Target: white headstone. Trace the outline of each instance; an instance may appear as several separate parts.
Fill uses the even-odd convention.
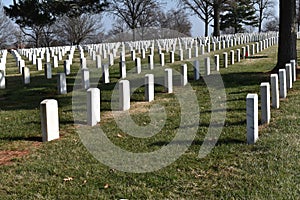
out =
[[[105,83],[105,84],[110,83],[109,76],[109,65],[108,64],[104,64],[102,67],[102,82]]]
[[[174,51],[170,51],[170,63],[174,63],[175,61],[175,56]]]
[[[286,98],[287,96],[286,76],[286,71],[285,69],[281,69],[279,70],[279,74],[280,90],[280,98]]]
[[[290,62],[292,66],[292,73],[293,81],[294,83],[297,79],[296,63],[296,61],[295,60],[291,60]]]
[[[241,60],[241,52],[239,48],[238,50],[237,48],[236,53],[237,57],[236,55],[237,59],[236,57],[237,62],[240,62]]]
[[[280,108],[279,107],[280,102],[279,95],[279,90],[278,75],[276,74],[271,74],[271,87],[272,103],[272,107],[276,109]]]
[[[81,69],[86,69],[87,67],[87,62],[85,57],[83,57],[80,59]]]
[[[0,89],[5,89],[6,85],[5,74],[4,70],[0,70]]]
[[[58,57],[57,56],[53,56],[52,58],[53,62],[53,66],[54,68],[58,68]]]
[[[261,83],[260,87],[261,93],[261,120],[262,124],[269,124],[271,118],[270,103],[270,84],[267,82],[263,82],[265,83]]]
[[[224,52],[223,55],[223,66],[224,68],[228,68],[228,56],[227,52]]]
[[[179,49],[179,61],[183,61],[184,59],[183,54],[183,50],[181,49]]]
[[[70,75],[71,71],[70,67],[70,63],[69,60],[65,60],[64,63],[64,71],[66,75]]]
[[[101,69],[102,63],[101,57],[102,56],[98,55],[96,57],[96,67],[97,69]]]
[[[51,63],[46,63],[45,65],[44,63],[44,67],[45,77],[47,79],[52,79],[52,70]]]
[[[152,74],[146,74],[145,77],[145,100],[148,102],[150,102],[154,100],[154,75]]]
[[[230,64],[233,65],[234,65],[235,61],[235,54],[234,56],[235,51],[234,50],[230,50],[230,57],[231,61]]]
[[[204,60],[204,64],[205,68],[204,66],[205,71],[205,75],[207,76],[210,75],[211,71],[210,73],[211,69],[210,71],[210,57],[206,57]]]
[[[200,65],[199,67],[200,63],[199,65],[199,60],[195,60],[194,63],[194,80],[199,80],[200,78]]]
[[[247,119],[247,143],[249,144],[255,144],[258,138],[258,98],[257,94],[248,94],[246,99]]]
[[[81,76],[82,84],[82,88],[86,90],[89,89],[90,85],[90,80],[89,75],[90,77],[89,70],[90,69],[85,68],[81,70]]]
[[[131,57],[132,61],[135,61],[136,57],[136,53],[135,50],[132,50],[131,53]]]
[[[120,77],[122,78],[126,78],[126,62],[122,61],[123,62],[119,62]]]
[[[58,88],[58,94],[67,94],[67,87],[66,78],[66,74],[64,73],[58,73],[58,78],[57,82]]]
[[[164,53],[161,53],[160,56],[160,64],[162,67],[166,65],[165,64]]]
[[[91,88],[87,90],[87,124],[91,126],[93,126],[98,125],[96,124],[100,122],[100,90],[97,88]]]
[[[125,111],[130,109],[130,84],[128,80],[123,80],[119,81],[119,108],[121,111]]]
[[[42,134],[42,141],[45,142],[57,139],[59,138],[59,123],[58,108],[58,104],[56,100],[52,99],[45,99],[47,100],[43,100],[40,104],[41,126]]]
[[[30,69],[27,67],[23,67],[22,72],[23,83],[26,84],[30,84]]]
[[[181,86],[185,86],[188,82],[187,66],[187,65],[188,64],[183,64],[181,67]]]
[[[42,58],[37,58],[36,61],[36,66],[38,71],[41,71],[42,69]]]
[[[140,58],[136,58],[135,63],[136,69],[136,73],[139,74],[141,73],[141,59]]]
[[[165,88],[165,92],[169,93],[173,93],[173,80],[172,69],[168,68],[166,69],[165,70],[165,76],[164,80]]]
[[[293,85],[293,79],[292,68],[292,64],[290,63],[288,63],[285,65],[286,73],[287,79],[286,77],[287,85],[287,89],[291,89]]]
[[[215,69],[217,71],[219,71],[219,66],[220,68],[219,61],[219,55],[215,55],[214,57]]]
[[[113,66],[114,64],[114,57],[112,53],[110,53],[109,56],[109,66]]]

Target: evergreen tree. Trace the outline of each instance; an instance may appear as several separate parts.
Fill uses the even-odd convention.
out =
[[[244,26],[257,26],[258,22],[256,15],[256,10],[255,10],[253,2],[250,0],[241,0],[239,1],[231,0],[226,2],[225,9],[224,13],[221,16],[221,24],[220,26],[221,30],[232,29],[234,33],[238,33],[246,31],[245,30]]]

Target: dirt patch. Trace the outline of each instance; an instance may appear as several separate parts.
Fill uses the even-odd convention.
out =
[[[29,154],[29,151],[27,150],[23,150],[25,151],[0,151],[0,165],[8,165],[12,164],[12,160],[18,158],[20,158],[24,156]]]

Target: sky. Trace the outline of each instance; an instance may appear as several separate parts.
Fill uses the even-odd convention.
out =
[[[197,16],[191,15],[190,18],[190,20],[192,24],[192,31],[191,29],[192,36],[200,36],[204,35],[204,24]],[[163,3],[164,3],[163,8],[165,11],[169,10],[173,8],[177,8],[177,0],[158,0]],[[105,30],[105,31],[109,31],[111,28],[112,23],[113,25],[113,21],[112,17],[105,14],[104,19],[103,17],[103,22]],[[13,0],[2,0],[2,1],[4,5],[8,5],[13,3]],[[279,0],[274,0],[276,4],[275,7],[275,11],[278,17],[278,10],[279,6],[278,4]],[[211,27],[209,27],[209,34],[211,34],[213,30],[213,28]]]

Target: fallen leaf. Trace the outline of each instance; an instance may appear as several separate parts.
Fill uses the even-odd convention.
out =
[[[65,182],[70,181],[74,180],[73,179],[72,177],[68,177],[63,179]]]

